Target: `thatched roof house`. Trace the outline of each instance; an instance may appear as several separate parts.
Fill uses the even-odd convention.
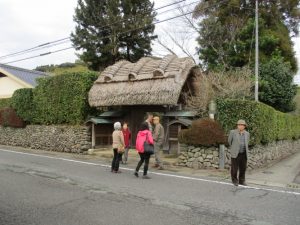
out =
[[[158,59],[147,57],[140,59],[137,63],[133,63],[123,60],[105,69],[94,84],[89,93],[89,101],[90,105],[95,107],[106,106],[145,105],[177,105],[179,100],[181,91],[189,75],[191,70],[195,65],[194,61],[190,58],[179,58],[174,55],[169,55],[161,59]]]
[[[104,70],[94,84],[89,93],[89,104],[94,107],[104,107],[110,110],[121,110],[124,114],[118,118],[112,117],[101,117],[97,118],[109,120],[113,123],[113,121],[125,121],[129,122],[130,129],[132,132],[132,139],[131,143],[134,144],[136,135],[139,129],[141,122],[145,120],[145,116],[146,112],[158,112],[164,116],[163,122],[166,132],[165,146],[168,151],[173,148],[177,149],[178,143],[177,138],[179,130],[186,128],[189,124],[181,122],[194,118],[195,112],[180,111],[184,109],[186,97],[191,95],[195,92],[197,87],[195,77],[199,76],[198,69],[194,69],[196,66],[192,58],[179,58],[174,55],[169,55],[161,59],[157,58],[145,57],[134,63],[126,61],[120,61]],[[102,145],[109,144],[112,130],[112,126],[105,124],[93,123],[93,145]],[[168,112],[175,112],[169,115]],[[113,111],[108,112],[110,115]]]

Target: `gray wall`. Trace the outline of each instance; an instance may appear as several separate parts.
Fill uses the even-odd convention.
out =
[[[296,140],[292,141],[280,141],[276,142],[266,145],[258,145],[251,148],[248,160],[248,168],[253,169],[267,166],[277,161],[295,153],[300,151],[300,140]],[[219,151],[217,147],[210,147],[190,146],[181,144],[181,152],[178,158],[178,165],[197,169],[202,168],[219,168]],[[225,168],[229,168],[231,163],[229,149],[225,148],[226,155],[225,164]]]
[[[29,125],[25,128],[16,128],[4,127],[0,126],[0,144],[3,145],[18,146],[27,148],[38,149],[63,152],[82,153],[91,148],[91,133],[89,128],[85,126],[77,126],[55,125],[46,126],[44,125]]]

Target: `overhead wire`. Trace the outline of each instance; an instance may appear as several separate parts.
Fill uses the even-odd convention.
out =
[[[145,26],[141,26],[133,29],[129,29],[129,30],[122,32],[116,34],[119,35],[127,33],[151,26],[162,23],[178,18],[191,14],[195,12],[193,9],[192,11],[184,13],[180,15],[175,16],[159,21],[149,24]],[[53,54],[54,53],[63,51],[68,50],[74,48],[72,47],[67,47],[69,48],[65,48],[61,49],[51,52],[44,53],[30,57],[25,58],[8,62],[2,63],[4,64],[8,64],[22,61],[34,58],[41,57],[47,55]],[[99,40],[101,40],[112,37],[110,36],[112,35],[107,35],[98,39]],[[225,3],[225,0],[215,4],[221,4]],[[211,6],[204,9],[204,10],[214,6],[214,5]],[[201,10],[203,10],[202,8]]]
[[[69,42],[70,40],[71,42],[70,37],[71,36],[67,37],[52,41],[40,44],[36,46],[26,49],[12,53],[6,55],[0,56],[0,60],[3,59],[7,58],[11,58],[13,56],[19,55],[26,54],[33,51],[37,51],[46,48],[51,47],[62,44],[61,41],[63,41],[67,40]],[[165,5],[159,7],[152,10],[155,11],[166,8],[173,5],[181,3],[187,1],[185,0],[181,0]],[[101,29],[107,27],[109,27],[116,24],[127,21],[129,19],[127,18],[125,19],[119,20],[109,24],[103,26],[98,29]],[[135,18],[139,15],[140,16],[145,15],[145,13],[141,14],[139,14],[134,16]],[[161,15],[169,11],[167,10],[159,14]],[[101,30],[104,31],[106,30]],[[51,45],[52,44],[54,45]]]

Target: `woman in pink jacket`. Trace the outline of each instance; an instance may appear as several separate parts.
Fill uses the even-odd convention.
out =
[[[137,135],[136,144],[136,149],[140,156],[140,160],[137,165],[136,170],[134,174],[137,178],[139,176],[138,173],[139,170],[143,163],[145,162],[144,167],[143,178],[146,179],[150,179],[149,175],[148,177],[147,174],[150,157],[151,155],[147,153],[144,153],[144,141],[145,143],[146,139],[149,144],[154,144],[152,133],[149,131],[149,127],[147,123],[145,121],[143,124],[142,122],[141,128]]]

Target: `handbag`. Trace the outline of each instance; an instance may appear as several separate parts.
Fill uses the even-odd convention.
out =
[[[117,149],[118,153],[124,153],[125,149],[125,148],[121,143],[118,147],[118,151]]]
[[[147,133],[146,139],[144,143],[144,153],[150,154],[150,155],[154,154],[154,146],[152,144],[148,143],[148,135]]]
[[[121,144],[119,144],[118,147],[118,153],[124,153],[125,151],[125,146]],[[120,135],[123,135],[122,131]]]

